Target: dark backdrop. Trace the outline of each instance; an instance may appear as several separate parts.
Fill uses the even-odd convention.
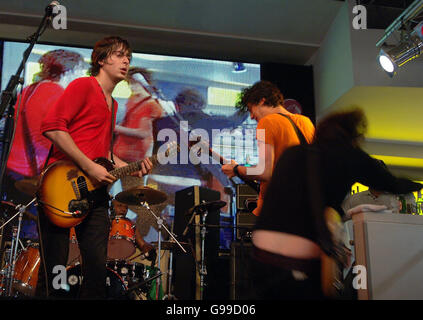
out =
[[[285,99],[295,99],[301,104],[303,111],[303,115],[307,116],[315,125],[315,108],[313,78],[313,71],[312,66],[289,65],[285,64],[267,63],[263,63],[261,66],[261,79],[270,81],[277,85],[283,94]]]

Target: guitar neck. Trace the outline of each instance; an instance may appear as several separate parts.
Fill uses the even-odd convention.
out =
[[[110,171],[109,171],[112,175],[118,179],[119,179],[130,174],[138,171],[141,170],[141,165],[143,160],[141,160],[130,163],[126,166],[114,169]],[[158,159],[157,155],[154,155],[150,157],[149,158],[152,163],[154,167],[158,162],[157,158]]]
[[[209,146],[209,156],[219,161],[220,164],[222,165],[228,162],[219,154],[215,152]],[[241,178],[244,182],[246,184],[259,193],[259,183],[256,182],[243,177],[244,178]]]

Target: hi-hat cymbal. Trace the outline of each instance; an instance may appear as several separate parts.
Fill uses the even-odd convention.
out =
[[[167,198],[166,194],[162,192],[149,187],[141,186],[122,191],[114,197],[118,201],[130,205],[134,205],[139,206],[141,202],[146,202],[150,205],[154,205],[159,204],[164,202]]]
[[[14,215],[17,213],[16,205],[14,203],[5,201],[0,201],[0,209],[1,213],[0,216],[4,217],[5,219],[9,219]],[[23,213],[23,219],[28,220],[32,220],[36,221],[37,220],[36,216],[29,212],[25,210]]]
[[[181,249],[178,244],[174,241],[161,241],[161,250],[168,250]],[[179,242],[182,246],[183,247],[189,246],[188,245],[188,243],[184,242]],[[158,248],[158,242],[152,242],[151,244],[156,248]]]
[[[225,206],[226,204],[226,202],[224,201],[218,200],[216,201],[204,202],[191,208],[188,212],[187,215],[189,215],[193,213],[194,210],[197,213],[201,213],[205,211],[212,211],[217,210]]]
[[[15,187],[20,191],[26,194],[31,196],[35,196],[38,189],[38,178],[31,178],[27,179],[23,179],[15,182]]]

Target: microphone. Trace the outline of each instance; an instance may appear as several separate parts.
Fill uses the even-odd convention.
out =
[[[53,16],[53,11],[54,7],[56,7],[60,5],[61,4],[57,1],[52,1],[45,9],[46,14],[48,17]]]

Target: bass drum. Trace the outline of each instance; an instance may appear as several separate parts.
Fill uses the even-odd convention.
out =
[[[107,271],[106,282],[106,300],[130,300],[127,296],[127,287],[121,277],[114,271],[107,267],[106,266]],[[83,279],[80,265],[76,265],[68,268],[67,271],[67,285],[65,291],[67,291],[66,297],[70,299],[78,299],[81,286]]]
[[[122,216],[116,216],[111,222],[111,227],[109,235],[108,247],[107,254],[109,260],[120,260],[128,258],[136,252],[135,237],[135,225],[128,219]]]

